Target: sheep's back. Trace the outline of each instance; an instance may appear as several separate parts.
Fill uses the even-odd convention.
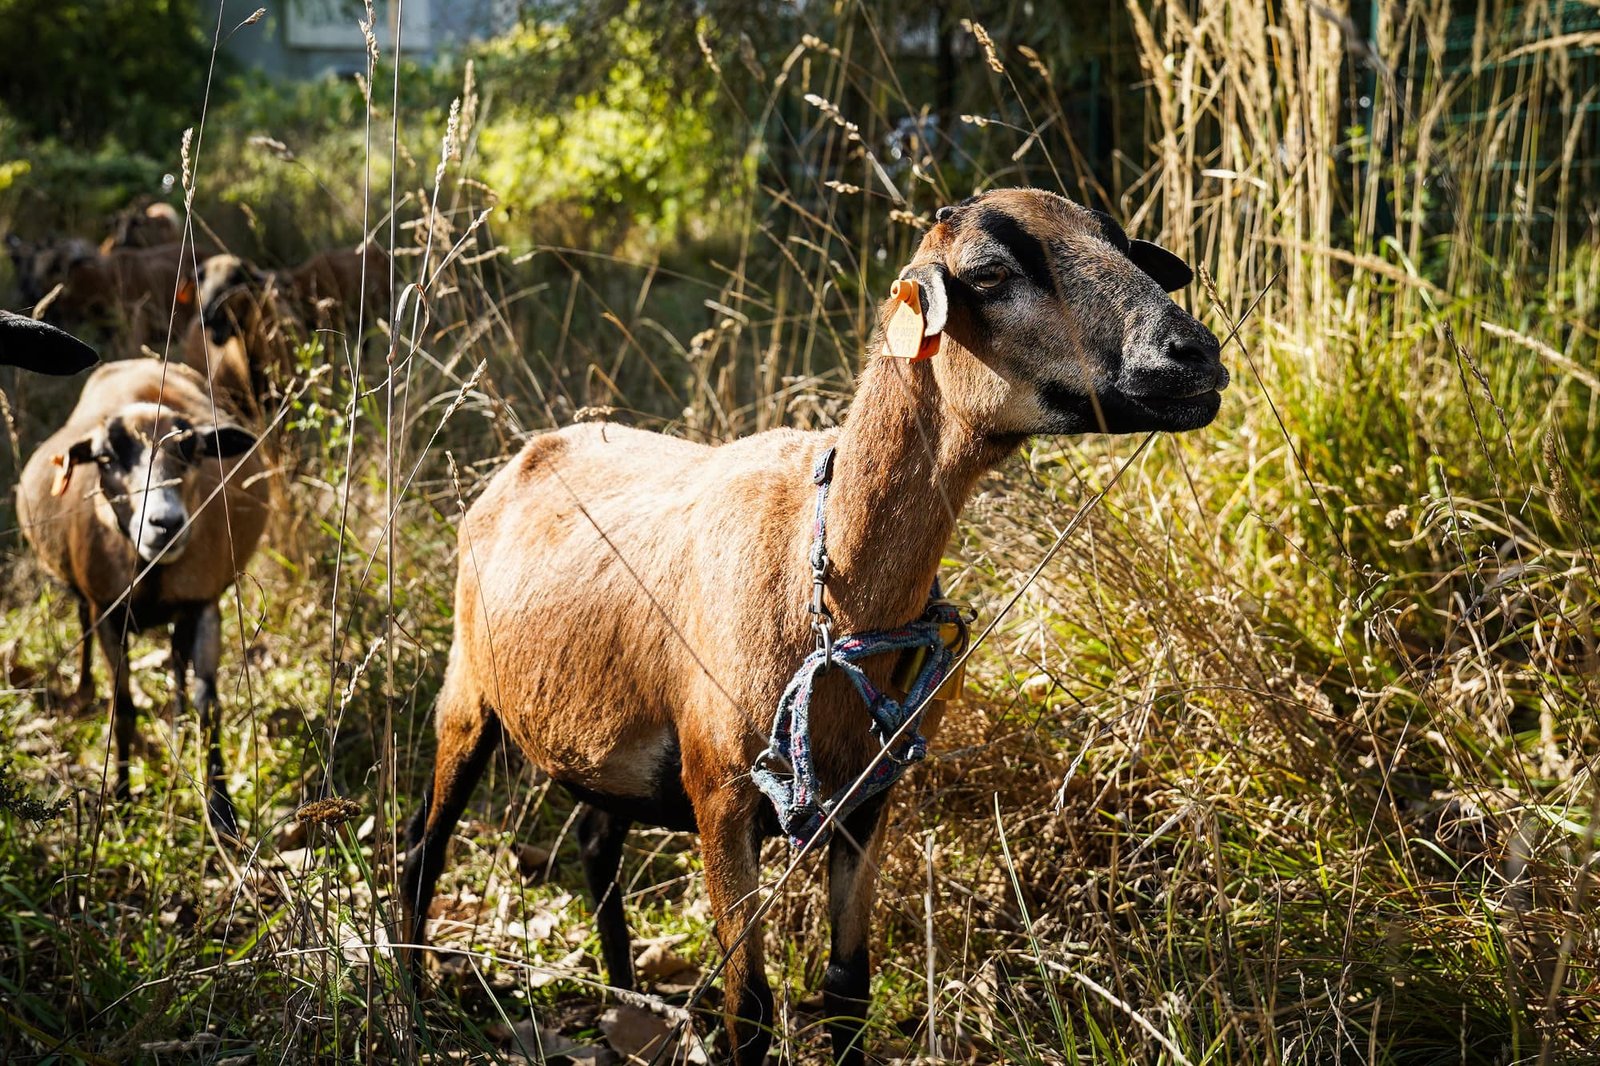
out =
[[[748,736],[723,738],[733,750],[757,742],[774,700],[809,636],[804,617],[810,574],[804,562],[813,494],[808,463],[818,435],[779,430],[715,448],[622,427],[584,425],[537,437],[493,479],[462,525],[456,612],[458,648],[488,703],[505,708],[507,726],[527,753],[554,773],[581,764],[599,765],[630,745],[629,731],[647,732],[670,720],[678,730],[697,709],[733,705],[746,721]],[[626,708],[626,714],[594,715],[601,707]]]

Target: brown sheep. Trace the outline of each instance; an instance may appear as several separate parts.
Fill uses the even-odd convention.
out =
[[[744,935],[759,902],[761,840],[780,826],[752,775],[786,684],[812,648],[813,467],[825,449],[836,449],[827,515],[826,605],[840,634],[898,628],[921,616],[958,515],[983,474],[1036,434],[1195,430],[1214,420],[1227,379],[1215,336],[1165,295],[1193,277],[1171,252],[1128,238],[1111,219],[1041,190],[1001,190],[943,210],[901,278],[915,283],[922,305],[888,303],[843,429],[811,432],[778,429],[715,448],[623,427],[585,424],[537,436],[491,482],[461,523],[453,641],[435,714],[438,743],[431,783],[413,822],[400,888],[405,917],[399,941],[419,944],[450,834],[502,736],[581,801],[577,831],[610,981],[631,988],[633,966],[616,874],[627,829],[635,822],[700,832],[706,884],[725,958],[723,1002],[734,1064],[764,1063],[774,1017],[759,927]],[[859,1065],[870,978],[868,946],[885,792],[846,813],[828,845],[831,957],[822,988],[836,1060]],[[881,749],[867,710],[838,667],[820,676],[810,707],[812,754],[824,797],[850,785]],[[872,683],[887,691],[898,655],[863,661]],[[935,702],[919,726],[931,735],[942,710]]]
[[[116,797],[129,797],[129,752],[137,729],[131,692],[127,648],[129,634],[169,625],[180,710],[187,705],[189,667],[195,669],[195,702],[206,747],[207,817],[220,832],[236,834],[238,822],[225,785],[216,699],[221,620],[217,602],[253,553],[267,517],[267,495],[253,435],[235,425],[231,413],[214,410],[199,376],[187,368],[145,358],[110,363],[92,374],[65,425],[48,439],[26,464],[17,492],[19,524],[45,569],[69,587],[77,599],[83,635],[76,705],[93,702],[92,647],[97,634],[114,683],[111,716],[116,743]]]
[[[99,252],[106,254],[117,248],[148,248],[181,241],[183,234],[183,227],[179,214],[173,206],[164,202],[136,202],[117,214],[113,221],[112,232],[99,244]]]
[[[76,237],[53,239],[40,242],[30,241],[13,233],[6,236],[8,253],[11,259],[16,286],[23,305],[31,309],[47,296],[56,285],[64,281],[70,265],[81,260],[94,257],[98,252],[90,242]]]
[[[234,255],[215,255],[201,263],[196,298],[199,314],[186,331],[181,360],[202,374],[234,404],[258,420],[274,411],[294,371],[297,348],[311,338],[302,303],[295,296],[285,274],[262,270]]]
[[[185,244],[175,243],[149,248],[117,248],[108,253],[92,252],[69,261],[58,277],[41,279],[46,285],[60,284],[60,289],[48,303],[44,316],[49,321],[65,324],[91,323],[117,329],[126,345],[163,345],[170,326],[173,338],[180,338],[195,312],[194,250]]]
[[[265,416],[273,412],[296,366],[296,350],[320,330],[355,329],[359,311],[364,314],[363,327],[372,325],[386,311],[389,259],[383,251],[367,244],[365,250],[321,252],[291,270],[269,271],[233,255],[214,255],[201,264],[197,288],[198,319],[188,328],[183,345],[182,360],[212,380],[252,412]]]
[[[290,286],[303,311],[305,321],[319,329],[356,328],[358,310],[364,308],[364,329],[389,316],[390,261],[386,252],[369,242],[357,249],[341,249],[318,253],[289,272]]]

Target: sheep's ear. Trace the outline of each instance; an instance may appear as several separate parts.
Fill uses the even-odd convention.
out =
[[[889,355],[914,361],[929,358],[939,352],[948,316],[947,272],[941,264],[934,263],[910,268],[904,272],[891,289],[891,300],[894,304],[885,332],[885,344]]]
[[[1141,240],[1131,240],[1127,253],[1134,264],[1151,277],[1167,292],[1175,292],[1190,284],[1194,277],[1192,270],[1179,256],[1156,244]]]
[[[74,469],[78,465],[93,462],[95,455],[93,438],[84,438],[72,444],[66,453],[53,456],[51,461],[57,468],[49,493],[55,497],[63,496],[68,490]]]
[[[0,365],[9,365],[40,373],[62,376],[74,375],[98,361],[94,349],[67,333],[45,323],[21,316],[0,311]]]
[[[948,273],[942,264],[934,263],[912,268],[904,275],[918,281],[921,291],[925,321],[924,335],[931,338],[944,332],[948,315]]]
[[[256,443],[257,438],[246,430],[233,426],[217,426],[194,432],[186,438],[184,451],[186,459],[209,458],[225,459],[235,457],[249,451]]]

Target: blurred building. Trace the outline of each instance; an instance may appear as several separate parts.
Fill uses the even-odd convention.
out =
[[[342,75],[365,70],[363,33],[360,27],[367,11],[363,0],[284,0],[266,5],[267,13],[259,22],[234,30],[262,5],[262,0],[202,0],[208,26],[220,28],[223,50],[240,64],[277,77],[303,79],[330,73]],[[425,60],[441,50],[508,30],[515,24],[520,4],[515,0],[373,0],[374,28],[383,55],[393,55],[396,32],[400,30],[400,53],[412,59]]]

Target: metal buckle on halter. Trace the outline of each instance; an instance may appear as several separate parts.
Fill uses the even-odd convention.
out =
[[[831,625],[829,621],[819,621],[813,623],[813,629],[817,637],[817,649],[823,653],[823,661],[819,672],[825,672],[831,667],[834,654],[834,643]]]
[[[817,649],[825,654],[821,669],[825,672],[831,665],[833,656],[832,615],[825,602],[825,587],[829,561],[824,545],[819,542],[815,545],[811,558],[813,573],[813,595],[807,611],[812,615],[812,629],[817,639]]]

